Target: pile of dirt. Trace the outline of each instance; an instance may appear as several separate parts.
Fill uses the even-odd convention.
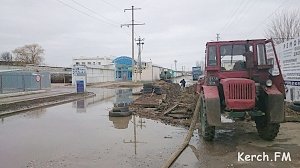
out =
[[[295,111],[288,107],[292,104],[290,103],[286,103],[284,107],[285,113],[285,120],[288,122],[300,122],[300,112]]]
[[[154,88],[160,87],[162,94],[155,94],[154,92],[150,93],[145,93],[140,97],[134,101],[132,105],[130,106],[133,111],[139,116],[151,119],[158,120],[168,124],[188,126],[190,125],[190,119],[194,111],[197,99],[197,95],[194,92],[194,86],[190,86],[182,90],[179,85],[175,83],[170,83],[163,81],[158,81],[153,83]]]
[[[190,124],[190,119],[192,115],[195,108],[198,96],[195,92],[195,86],[193,85],[188,87],[183,90],[180,88],[179,84],[174,83],[170,83],[163,81],[158,81],[151,84],[156,88],[158,87],[162,89],[162,94],[155,94],[155,92],[149,93],[143,93],[140,97],[136,99],[130,107],[135,113],[141,117],[147,118],[155,120],[159,120],[167,124],[187,126],[191,125]],[[285,108],[285,114],[287,122],[300,122],[300,113],[288,108],[289,104],[290,103],[286,103]]]

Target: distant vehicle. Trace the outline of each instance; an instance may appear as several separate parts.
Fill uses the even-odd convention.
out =
[[[172,73],[170,71],[166,70],[165,70],[161,72],[160,75],[160,79],[163,80],[167,80],[172,78]]]
[[[206,47],[205,74],[204,79],[199,79],[197,86],[197,91],[200,95],[201,100],[200,119],[199,135],[202,135],[203,139],[209,141],[213,140],[215,133],[215,127],[221,125],[221,114],[226,115],[230,118],[235,119],[242,120],[246,118],[250,118],[255,121],[258,134],[262,139],[268,140],[272,140],[277,136],[280,125],[285,120],[284,109],[284,101],[285,93],[284,82],[278,60],[273,41],[272,40],[259,39],[255,40],[225,41],[207,42]],[[267,47],[272,54],[266,55]],[[273,58],[276,61],[268,61]],[[272,73],[275,69],[278,73]]]
[[[198,79],[201,74],[202,75],[201,67],[200,66],[198,67],[192,67],[192,75],[193,81],[199,80]]]

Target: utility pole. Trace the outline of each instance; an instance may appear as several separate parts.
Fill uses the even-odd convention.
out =
[[[215,34],[217,35],[216,38],[218,42],[220,38],[220,34],[219,33]]]
[[[145,25],[145,23],[141,24],[135,24],[134,21],[134,10],[139,10],[142,8],[134,8],[134,6],[133,6],[129,9],[124,9],[124,12],[128,11],[126,10],[131,10],[132,14],[132,20],[131,24],[121,24],[121,27],[125,26],[129,27],[130,25],[132,28],[132,77],[133,79],[134,67],[134,26],[137,25]]]
[[[154,79],[153,76],[153,63],[151,58],[150,57],[151,65],[152,76],[151,80],[152,78],[152,83]]]
[[[174,60],[175,66],[175,77],[177,77],[177,68],[176,63],[177,65],[177,60]]]
[[[141,81],[142,66],[141,65],[141,56],[142,48],[144,44],[144,37],[142,40],[141,37],[140,37],[137,39],[135,40],[139,42],[137,44],[139,48],[138,53],[138,69],[137,67],[139,75],[139,80]]]

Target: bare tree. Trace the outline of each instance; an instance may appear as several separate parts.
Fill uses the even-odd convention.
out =
[[[11,62],[12,60],[12,54],[9,52],[5,52],[1,53],[1,60],[7,62]]]
[[[278,44],[283,42],[294,38],[298,36],[299,36],[300,30],[300,15],[299,11],[282,11],[278,13],[274,15],[275,16],[271,19],[265,34],[267,38],[273,38],[274,41]]]
[[[18,61],[30,64],[40,65],[43,61],[44,50],[40,45],[36,44],[30,44],[22,47],[16,48],[16,49],[12,51],[15,55],[15,60]]]

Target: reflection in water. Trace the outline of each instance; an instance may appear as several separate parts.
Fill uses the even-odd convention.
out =
[[[86,109],[88,106],[92,105],[96,104],[95,105],[99,102],[102,102],[103,100],[107,100],[115,96],[115,90],[111,89],[97,88],[89,88],[89,92],[90,91],[96,94],[94,97],[87,98],[72,102],[72,107],[75,108],[77,113],[83,113],[87,112]]]
[[[132,116],[129,116],[125,117],[109,117],[109,121],[112,121],[114,126],[114,128],[119,129],[124,129],[128,128],[129,121],[132,119]]]
[[[147,122],[143,121],[143,118],[139,118],[139,120],[137,126],[138,128],[139,126],[141,130],[144,126],[146,129],[146,127],[145,123]]]
[[[137,154],[137,143],[147,143],[145,142],[141,142],[137,141],[137,136],[136,127],[139,127],[139,125],[136,125],[136,117],[137,116],[133,115],[133,126],[134,140],[125,141],[125,140],[124,138],[123,143],[134,143],[134,147],[135,155]],[[141,119],[140,122],[141,120],[141,124],[140,126],[142,130],[143,126],[142,124],[145,123],[143,124],[147,123],[144,121],[144,123]],[[144,127],[146,127],[145,124]]]
[[[83,100],[79,100],[75,102],[73,102],[73,106],[77,107],[76,108],[76,112],[79,113],[85,113],[86,112],[87,102],[86,104],[86,99],[81,99]]]
[[[27,111],[26,113],[22,113],[20,114],[25,118],[37,119],[41,118],[44,114],[46,114],[47,111],[46,108],[40,108],[36,109],[33,110],[29,111]],[[8,118],[17,114],[17,115],[21,113],[12,113],[12,114],[5,115],[0,117],[1,119],[1,124],[4,124],[5,118]]]
[[[116,90],[116,99],[115,103],[119,104],[120,103],[124,103],[128,104],[132,103],[133,99],[132,98],[132,90],[131,88],[129,89],[122,89]]]
[[[40,108],[38,109],[34,109],[36,110],[29,111],[25,113],[24,112],[24,117],[31,118],[40,118],[47,112],[46,108]]]

